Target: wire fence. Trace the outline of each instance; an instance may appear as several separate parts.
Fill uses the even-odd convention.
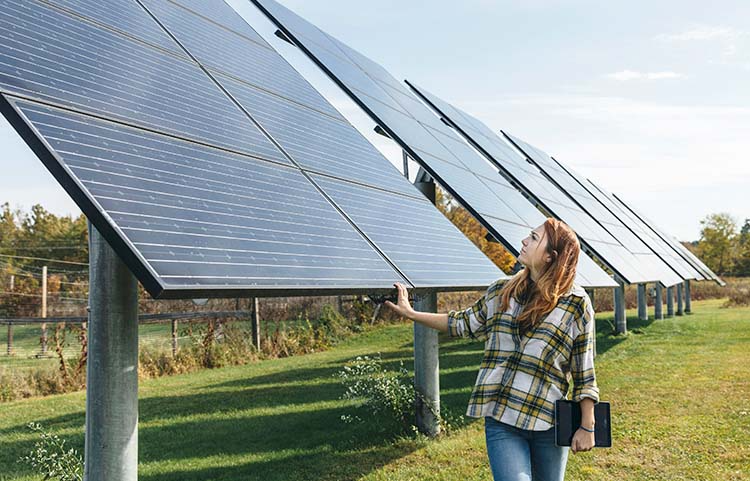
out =
[[[256,299],[212,299],[200,304],[190,300],[175,300],[157,301],[144,297],[139,300],[139,348],[153,352],[166,351],[175,351],[187,345],[193,340],[192,333],[201,329],[210,321],[216,322],[219,327],[230,324],[252,333],[254,319],[257,319],[257,328],[261,336],[270,331],[319,318],[325,306],[330,306],[340,312],[344,317],[351,318],[357,304],[362,305],[366,301],[360,296],[326,296]],[[0,369],[23,369],[56,364],[60,354],[68,360],[80,356],[85,340],[85,329],[88,318],[85,298],[80,298],[77,302],[66,304],[64,299],[57,297],[49,300],[48,317],[34,316],[8,316],[0,310]],[[38,312],[41,308],[37,299],[29,310]],[[257,304],[257,317],[254,310]]]

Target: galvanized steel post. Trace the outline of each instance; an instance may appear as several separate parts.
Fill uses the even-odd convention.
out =
[[[90,266],[87,383],[85,433],[85,481],[137,481],[138,444],[138,285],[134,276],[93,225],[89,224]]]
[[[661,320],[664,318],[663,313],[663,302],[662,293],[663,293],[661,284],[657,282],[655,286],[654,316],[655,320]]]
[[[614,308],[616,332],[619,334],[625,334],[627,331],[627,322],[625,308],[625,292],[624,281],[615,278],[619,285],[614,288]]]
[[[647,299],[646,284],[641,283],[637,285],[638,316],[639,319],[643,321],[648,321]]]
[[[440,431],[439,419],[440,405],[439,376],[439,354],[438,331],[414,322],[414,354],[415,388],[418,395],[416,402],[416,416],[417,426],[420,431],[429,436],[437,436]],[[423,312],[437,312],[437,293],[433,292],[418,296],[415,300],[415,310]],[[434,204],[436,198],[435,183],[431,182],[416,182],[415,186]]]

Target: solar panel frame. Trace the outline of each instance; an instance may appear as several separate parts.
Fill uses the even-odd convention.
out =
[[[501,186],[526,203],[526,199],[501,176],[477,153],[472,151],[468,158],[475,168],[480,168],[486,173],[484,177],[476,174],[434,135],[440,133],[459,140],[452,148],[471,149],[465,143],[436,118],[432,112],[380,66],[319,29],[276,2],[253,0],[254,4],[280,29],[282,36],[299,48],[335,83],[374,120],[376,124],[449,193],[455,198],[513,255],[518,256],[522,240],[530,230],[542,223],[546,217],[537,211],[537,218],[529,222],[519,217],[508,205],[503,212],[491,211],[490,204],[506,205],[506,201],[492,190]],[[464,175],[473,179],[472,188],[459,193],[437,168],[450,170],[463,169]],[[363,64],[377,70],[379,79],[371,78],[359,67]],[[424,126],[411,117],[414,113],[403,107],[407,102],[412,108],[422,110],[418,121],[424,121]],[[293,15],[285,18],[290,24],[294,24],[299,33],[294,31],[275,15]],[[486,208],[484,213],[478,210],[476,206],[484,201]],[[468,191],[474,196],[474,202],[464,200]],[[390,126],[394,123],[400,123],[402,128],[398,132]],[[405,127],[403,120],[394,120],[397,116],[413,124]],[[613,286],[614,282],[610,279],[606,287]],[[508,239],[508,235],[517,236],[512,241]],[[509,215],[513,220],[507,221]]]

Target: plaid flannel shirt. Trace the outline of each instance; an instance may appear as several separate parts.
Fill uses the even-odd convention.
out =
[[[572,400],[577,401],[587,397],[599,402],[599,391],[596,383],[593,352],[594,334],[594,311],[587,293],[580,286],[575,286],[558,300],[557,305],[537,327],[520,336],[515,318],[523,307],[512,298],[508,310],[501,312],[500,299],[501,282],[497,281],[489,287],[486,293],[469,309],[450,311],[448,317],[449,334],[453,337],[468,337],[485,342],[484,354],[470,400],[466,415],[475,418],[490,416],[499,421],[523,429],[541,431],[553,428],[555,400],[564,398],[573,379]]]

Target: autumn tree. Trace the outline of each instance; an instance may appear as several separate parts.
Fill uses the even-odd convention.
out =
[[[487,237],[488,232],[467,210],[462,207],[447,193],[441,189],[437,187],[436,198],[436,203],[438,208],[461,232],[503,271],[510,273],[516,263],[516,259],[499,243],[488,240]]]
[[[735,262],[734,275],[739,276],[746,277],[750,276],[750,218],[744,220],[745,221],[740,231],[738,239],[737,258]]]

